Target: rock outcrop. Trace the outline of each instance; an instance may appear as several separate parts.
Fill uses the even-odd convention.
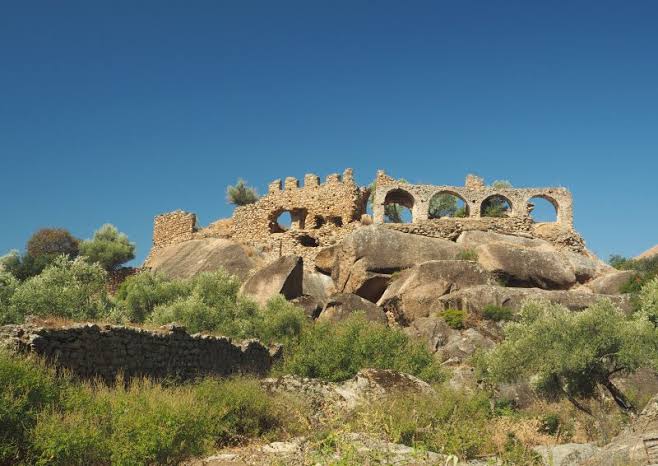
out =
[[[582,310],[602,299],[610,300],[621,309],[625,311],[631,311],[630,297],[621,295],[615,296],[566,290],[545,290],[537,288],[515,288],[498,286],[480,285],[457,291],[439,298],[440,304],[443,309],[462,309],[481,314],[488,304],[507,307],[514,309],[518,308],[525,299],[532,298],[537,298],[560,304],[574,311]]]
[[[241,293],[253,299],[258,303],[263,305],[271,298],[279,294],[283,295],[286,299],[291,300],[299,297],[303,295],[303,261],[301,257],[297,256],[284,256],[263,267],[258,270],[244,282],[241,288]]]
[[[425,262],[409,269],[403,271],[398,274],[379,300],[377,304],[395,316],[397,321],[410,322],[417,318],[429,316],[432,312],[442,309],[439,305],[438,298],[451,292],[477,285],[494,284],[494,277],[483,269],[475,262],[459,260],[440,260]]]
[[[188,278],[202,272],[223,269],[243,280],[247,277],[251,270],[264,264],[264,262],[253,249],[230,240],[217,238],[206,238],[204,239],[195,239],[180,243],[172,244],[157,250],[149,259],[148,265],[152,271],[159,273],[171,278]]]
[[[375,322],[386,323],[387,319],[385,313],[380,307],[365,299],[357,295],[348,293],[341,293],[333,296],[328,300],[319,316],[319,320],[339,321],[345,319],[355,312],[359,311],[364,313],[366,319]]]

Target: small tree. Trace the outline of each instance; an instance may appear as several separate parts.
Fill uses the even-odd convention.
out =
[[[66,229],[60,228],[43,228],[33,234],[27,243],[27,254],[33,258],[37,258],[45,256],[53,258],[59,255],[64,255],[71,259],[75,258],[79,252],[79,240],[72,236]]]
[[[615,374],[629,374],[641,367],[656,367],[658,362],[658,337],[654,326],[645,316],[625,317],[610,301],[604,300],[581,312],[573,312],[562,306],[542,301],[525,302],[521,309],[519,321],[508,323],[505,328],[506,339],[484,357],[485,374],[494,382],[507,382],[532,379],[540,393],[551,398],[566,397],[579,409],[591,414],[589,410],[577,401],[578,397],[595,397],[597,385],[605,388],[622,410],[631,412],[636,409],[621,390],[613,383],[612,378]]]
[[[507,214],[510,207],[505,199],[500,196],[493,196],[488,199],[486,203],[482,207],[482,215],[488,217],[505,217]],[[512,188],[512,184],[506,180],[496,180],[490,185],[496,189],[507,189]]]
[[[236,206],[243,206],[254,203],[259,199],[258,195],[255,189],[252,187],[247,186],[245,181],[241,179],[238,179],[235,185],[227,187],[226,196],[227,202]]]
[[[92,239],[83,241],[80,246],[80,254],[88,258],[91,263],[99,263],[105,270],[110,271],[114,270],[120,265],[135,258],[135,244],[129,241],[128,237],[123,233],[119,232],[117,228],[110,224],[105,224],[95,232]]]

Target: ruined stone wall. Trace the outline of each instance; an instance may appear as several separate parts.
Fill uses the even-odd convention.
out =
[[[0,343],[18,352],[32,353],[43,357],[58,367],[70,370],[73,374],[85,378],[98,377],[111,383],[119,373],[128,378],[146,376],[157,379],[174,378],[184,380],[203,375],[227,376],[233,374],[251,374],[262,375],[268,373],[273,361],[273,354],[257,340],[249,340],[237,345],[227,338],[187,334],[183,328],[171,324],[163,333],[128,327],[90,324],[75,324],[64,328],[46,328],[29,325],[0,327]]]
[[[150,259],[155,252],[170,245],[179,243],[193,239],[197,231],[196,218],[196,214],[178,210],[156,216],[154,220],[153,241],[151,250],[143,265],[148,268]]]
[[[333,173],[327,177],[324,183],[320,183],[319,176],[312,174],[305,175],[302,187],[296,178],[286,178],[282,186],[281,180],[276,180],[270,183],[267,194],[260,198],[256,203],[236,208],[232,218],[234,240],[255,245],[267,257],[271,259],[290,254],[301,255],[310,269],[319,248],[333,244],[354,229],[365,210],[363,192],[355,183],[351,169],[346,169],[342,176]],[[286,229],[276,221],[283,212],[289,212],[292,220],[290,227]]]
[[[384,223],[385,204],[396,203],[411,209],[413,223],[429,220],[429,211],[431,199],[436,195],[442,193],[451,194],[461,199],[468,208],[468,218],[473,219],[482,218],[482,205],[493,197],[497,196],[507,200],[511,208],[507,215],[509,218],[531,219],[531,198],[542,198],[547,200],[555,207],[557,214],[557,222],[561,227],[573,230],[573,202],[571,193],[566,188],[560,187],[536,188],[497,188],[486,186],[481,178],[469,174],[464,187],[441,185],[418,185],[403,183],[386,175],[383,171],[379,171],[377,175],[373,207],[373,219],[375,223]]]

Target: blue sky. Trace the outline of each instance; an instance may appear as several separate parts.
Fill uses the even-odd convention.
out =
[[[564,185],[574,192],[576,225],[591,249],[606,259],[611,252],[634,256],[658,242],[658,26],[658,2],[640,1],[351,1],[14,1],[0,0],[0,157],[2,161],[0,251],[23,247],[30,234],[41,226],[64,226],[80,237],[89,237],[97,226],[111,221],[137,242],[139,260],[149,251],[153,215],[180,208],[197,213],[202,225],[232,213],[225,201],[225,186],[241,176],[264,193],[270,179],[313,172],[323,176],[353,166],[358,182],[369,183],[378,168],[416,183],[459,184],[472,171],[490,180],[507,179],[517,186]]]

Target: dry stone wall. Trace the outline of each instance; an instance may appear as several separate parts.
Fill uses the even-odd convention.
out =
[[[263,375],[268,372],[279,348],[271,351],[257,340],[247,340],[239,344],[233,343],[230,338],[199,335],[189,335],[184,328],[174,325],[167,326],[163,332],[157,332],[128,327],[90,324],[75,324],[69,327],[52,328],[29,325],[0,327],[0,343],[17,352],[36,354],[82,378],[98,377],[108,382],[113,382],[120,373],[127,378],[146,376],[157,379],[170,378],[185,380],[204,375],[225,376],[233,374],[248,374]]]

